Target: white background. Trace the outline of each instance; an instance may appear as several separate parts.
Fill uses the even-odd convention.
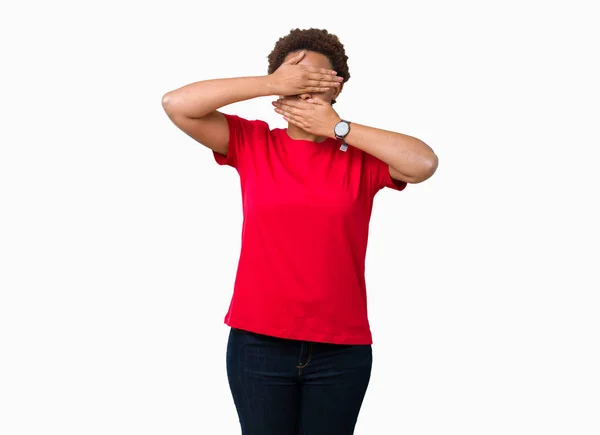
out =
[[[35,2],[2,8],[2,100],[0,168],[0,431],[3,435],[239,434],[239,425],[227,383],[224,357],[228,329],[222,322],[229,303],[238,258],[242,215],[237,173],[215,164],[209,151],[177,129],[162,111],[161,98],[165,92],[202,79],[266,74],[268,55],[278,38],[295,28],[322,27],[339,36],[346,47],[352,76],[334,108],[355,122],[414,135],[429,144],[440,157],[439,171],[429,180],[398,193],[386,188],[376,198],[367,260],[370,315],[375,342],[373,375],[355,434],[503,434],[600,434],[600,364],[598,190],[599,109],[598,26],[590,2],[363,2],[116,2]],[[266,98],[228,106],[225,111],[283,126]]]

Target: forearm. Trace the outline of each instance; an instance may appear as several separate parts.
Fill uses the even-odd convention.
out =
[[[200,118],[224,106],[238,102],[262,96],[273,95],[273,89],[268,76],[255,76],[254,77],[222,78],[195,82],[169,92],[163,96],[162,103],[166,110],[191,118]]]
[[[372,155],[386,163],[410,182],[420,182],[430,177],[437,170],[438,159],[433,150],[421,140],[411,136],[358,124],[353,122],[350,131],[345,139],[346,143]]]

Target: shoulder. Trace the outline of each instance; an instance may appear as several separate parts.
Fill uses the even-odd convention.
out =
[[[266,121],[260,119],[256,119],[248,118],[233,114],[223,113],[223,114],[232,128],[251,131],[270,131],[270,127]]]

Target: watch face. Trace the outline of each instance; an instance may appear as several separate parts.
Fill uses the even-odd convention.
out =
[[[336,135],[341,136],[345,136],[349,131],[349,126],[347,122],[342,122],[338,123],[335,127],[334,131]]]

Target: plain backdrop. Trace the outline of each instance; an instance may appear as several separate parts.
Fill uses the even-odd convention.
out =
[[[324,28],[339,36],[348,52],[351,75],[334,109],[354,122],[414,135],[429,144],[439,156],[439,169],[432,178],[398,193],[386,188],[376,196],[367,259],[369,311],[375,344],[373,374],[355,434],[460,435],[600,434],[600,304],[597,159],[600,134],[598,44],[600,34],[591,2],[372,1],[364,2],[38,1],[3,4],[0,16],[2,41],[0,162],[0,431],[4,435],[133,435],[240,434],[227,382],[224,357],[228,330],[223,321],[231,296],[239,252],[242,216],[238,176],[232,168],[218,167],[209,151],[177,129],[162,111],[161,97],[170,90],[203,79],[267,74],[267,56],[278,39],[294,28]],[[266,97],[225,107],[226,112],[284,127]]]

